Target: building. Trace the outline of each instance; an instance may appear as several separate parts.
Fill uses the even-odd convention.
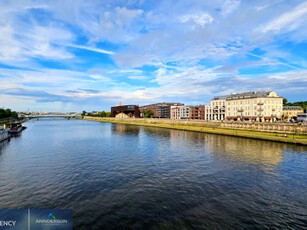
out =
[[[304,109],[302,107],[298,106],[283,106],[283,119],[287,121],[291,120],[294,119],[292,120],[297,120],[297,115],[301,113],[304,113]]]
[[[277,95],[277,93],[273,91],[254,91],[252,92],[247,92],[236,94],[232,94],[227,97],[226,102],[226,114],[227,120],[254,121],[273,121],[282,119],[283,107],[283,98]]]
[[[187,106],[172,106],[170,107],[171,111],[171,115],[170,118],[173,119],[181,119],[180,109],[181,111],[182,109],[183,108]]]
[[[138,118],[140,117],[140,113],[139,106],[137,105],[117,105],[119,106],[111,107],[111,117],[124,118]]]
[[[297,121],[300,122],[307,123],[307,113],[299,113],[301,114],[297,114]]]
[[[206,106],[204,105],[199,105],[195,106],[190,106],[190,111],[189,116],[190,114],[190,119],[192,119],[205,120]]]
[[[206,106],[205,109],[205,120],[221,121],[226,119],[226,100],[228,96],[224,96],[226,95],[222,96],[217,96],[213,98],[210,102],[210,106]]]
[[[185,104],[179,103],[167,103],[163,102],[165,103],[159,103],[142,106],[141,105],[140,110],[141,112],[147,110],[152,110],[154,114],[153,117],[154,118],[171,118],[171,106],[182,106]]]
[[[193,119],[204,120],[205,118],[205,113],[206,107],[205,105],[189,106],[185,106],[181,105],[183,106],[171,106],[171,119]]]
[[[190,117],[190,106],[187,106],[181,105],[179,106],[171,106],[171,117],[169,118],[174,119],[189,119]]]

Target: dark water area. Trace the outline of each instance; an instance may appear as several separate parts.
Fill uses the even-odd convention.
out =
[[[0,143],[0,208],[14,208],[51,209],[58,208],[73,209],[74,217],[74,229],[291,229],[307,229],[307,147],[288,144],[176,130],[76,120],[53,119],[42,119],[24,123],[28,128],[19,136],[6,143]]]

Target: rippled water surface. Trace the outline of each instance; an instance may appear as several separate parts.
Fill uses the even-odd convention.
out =
[[[13,138],[9,143],[0,143],[0,208],[70,208],[74,210],[74,229],[302,229],[307,228],[307,148],[302,146],[207,134],[183,131],[77,120],[51,119],[27,122],[28,129],[19,137]]]

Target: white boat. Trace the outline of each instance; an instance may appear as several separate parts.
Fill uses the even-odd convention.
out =
[[[0,142],[10,138],[10,135],[9,130],[5,129],[4,128],[0,126]]]

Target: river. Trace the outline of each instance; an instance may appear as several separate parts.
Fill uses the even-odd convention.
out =
[[[0,144],[0,208],[48,209],[61,208],[73,209],[74,217],[74,229],[230,229],[307,229],[307,148],[303,146],[209,134],[176,130],[78,120],[52,119],[42,119],[38,121],[32,119],[24,124],[28,127],[19,137],[12,138],[10,142]]]

